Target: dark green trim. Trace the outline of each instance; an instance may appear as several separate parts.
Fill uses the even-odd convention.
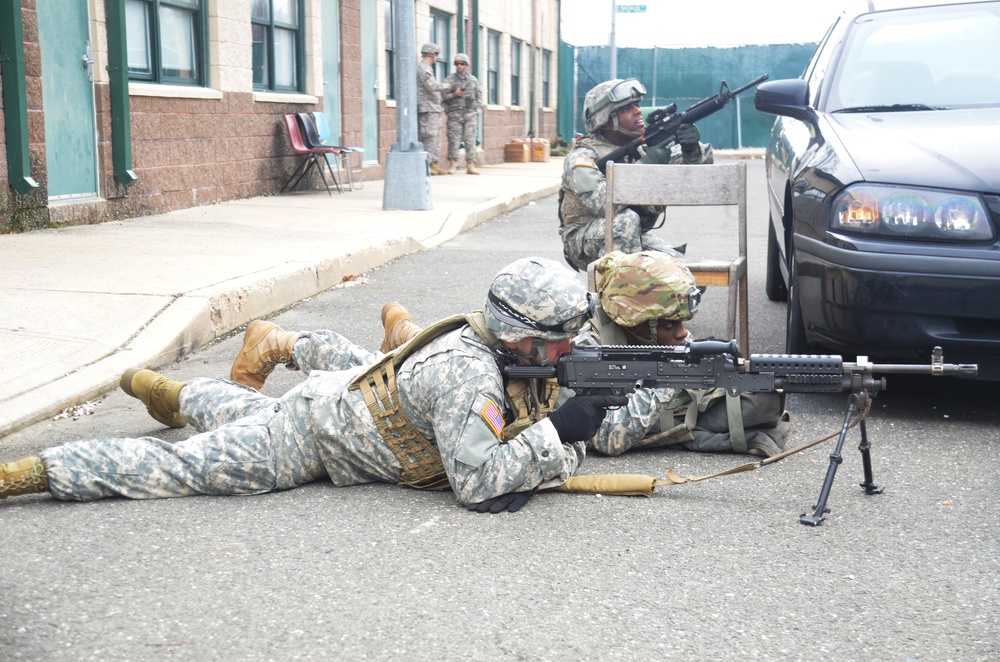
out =
[[[125,19],[124,0],[106,0],[108,51],[109,63],[107,69],[109,77],[112,152],[115,179],[127,186],[139,179],[133,168],[131,150],[130,111],[130,102],[128,88],[127,46]]]
[[[9,185],[21,194],[25,194],[40,186],[30,174],[30,157],[22,22],[20,0],[0,0],[0,70],[3,80],[2,90],[4,101],[6,151]]]

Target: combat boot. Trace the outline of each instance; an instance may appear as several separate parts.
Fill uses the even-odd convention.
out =
[[[383,305],[381,316],[382,322],[385,332],[384,339],[380,351],[386,353],[400,346],[418,334],[422,329],[412,321],[411,315],[402,305],[396,302],[391,302]]]
[[[231,368],[230,380],[251,387],[259,391],[263,386],[267,377],[279,362],[291,368],[294,364],[292,356],[295,343],[300,336],[296,333],[285,331],[276,324],[260,320],[256,320],[248,324],[244,337],[243,345]]]
[[[120,380],[120,386],[128,395],[137,398],[146,405],[148,413],[157,421],[169,427],[176,428],[182,428],[188,424],[179,412],[179,393],[186,383],[169,379],[154,371],[147,369],[132,368],[124,372]]]
[[[455,174],[457,171],[457,160],[449,159],[448,162],[448,168],[445,174]]]
[[[477,168],[475,162],[467,162],[467,174],[472,175],[480,175],[481,173]]]
[[[38,457],[27,457],[14,462],[0,464],[0,500],[9,497],[48,491],[49,485],[44,465]]]
[[[431,163],[430,168],[430,173],[433,177],[433,175],[443,175],[448,174],[447,171],[440,169],[436,163]]]

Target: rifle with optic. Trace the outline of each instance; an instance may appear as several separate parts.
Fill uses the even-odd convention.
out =
[[[693,124],[725,107],[729,101],[744,91],[766,80],[769,76],[765,74],[734,90],[730,90],[726,81],[722,81],[719,93],[703,99],[680,113],[676,113],[676,103],[649,113],[647,120],[647,128],[642,136],[638,137],[597,160],[596,167],[604,174],[607,162],[620,162],[629,156],[635,161],[641,157],[639,149],[645,145],[654,146],[672,139],[678,127],[683,124]]]

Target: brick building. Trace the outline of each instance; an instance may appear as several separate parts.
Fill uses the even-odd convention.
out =
[[[365,148],[357,163],[367,179],[382,178],[386,154],[396,138],[393,71],[396,52],[391,15],[402,0],[91,0],[65,3],[13,0],[0,4],[0,76],[3,92],[0,138],[0,234],[120,219],[278,192],[299,161],[288,145],[282,114],[323,110],[330,121],[333,142]],[[481,162],[502,162],[505,142],[530,134],[553,140],[557,130],[559,0],[415,0],[415,44],[434,40],[442,49],[439,77],[448,75],[454,54],[464,50],[473,61],[473,72],[485,85],[488,104],[481,123]]]

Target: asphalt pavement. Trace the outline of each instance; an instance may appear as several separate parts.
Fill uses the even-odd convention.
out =
[[[324,188],[227,202],[127,220],[0,236],[0,437],[87,401],[118,386],[121,372],[133,366],[160,367],[182,357],[254,319],[265,316],[405,254],[436,246],[472,227],[558,190],[562,160],[554,157],[547,162],[482,165],[480,177],[461,173],[430,178],[432,209],[423,211],[382,211],[384,180],[366,182],[358,189],[330,195]]]

